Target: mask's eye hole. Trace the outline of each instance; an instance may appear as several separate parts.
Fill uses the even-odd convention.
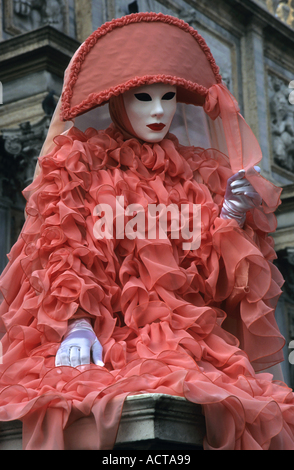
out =
[[[162,98],[164,100],[171,100],[175,97],[176,93],[174,92],[169,92],[165,94]]]
[[[138,93],[134,95],[139,101],[145,101],[143,102],[151,101],[152,101],[152,100],[151,96],[147,93]]]

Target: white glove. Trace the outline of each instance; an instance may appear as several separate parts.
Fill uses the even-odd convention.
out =
[[[93,362],[97,365],[103,367],[104,365],[102,358],[103,349],[92,328],[90,321],[83,319],[75,321],[70,325],[57,353],[55,363],[56,367],[61,366],[67,366],[76,367],[82,365],[87,365],[91,363],[91,352],[92,354]]]
[[[261,197],[245,177],[245,170],[240,170],[240,171],[228,179],[226,192],[222,209],[220,216],[223,219],[235,219],[238,223],[240,227],[243,227],[246,217],[246,212],[251,209],[260,205],[262,201]],[[260,173],[260,168],[256,165],[254,169]]]

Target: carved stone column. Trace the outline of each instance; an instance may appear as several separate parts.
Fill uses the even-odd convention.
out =
[[[253,18],[247,28],[247,32],[242,39],[243,90],[244,100],[244,117],[252,129],[260,144],[263,156],[262,168],[265,176],[269,177],[271,169],[270,166],[270,152],[268,138],[267,111],[266,105],[267,101],[266,91],[264,86],[265,80],[264,51],[263,24],[259,19]]]
[[[75,0],[76,20],[76,31],[77,39],[82,42],[93,32],[92,17],[92,0]]]
[[[41,120],[32,126],[30,122],[21,123],[17,129],[2,129],[2,139],[4,147],[4,151],[0,156],[0,164],[3,168],[2,173],[2,186],[3,196],[9,197],[11,200],[15,200],[15,193],[25,188],[32,181],[38,157],[44,141],[46,137],[48,128],[50,123],[50,117],[46,116]]]
[[[1,222],[0,231],[0,274],[7,263],[6,255],[10,250],[11,246],[16,242],[24,222],[24,212],[25,200],[20,192],[32,182],[38,157],[47,133],[47,131],[50,121],[50,116],[44,116],[39,122],[32,124],[28,121],[20,124],[18,128],[7,129],[3,129],[0,136],[0,218]]]

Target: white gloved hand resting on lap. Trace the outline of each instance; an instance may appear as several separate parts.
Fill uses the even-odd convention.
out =
[[[220,217],[224,219],[235,219],[241,228],[243,227],[246,217],[246,212],[251,209],[260,205],[262,201],[261,197],[245,177],[245,170],[240,170],[240,171],[228,179],[227,188],[221,213]],[[255,170],[260,173],[260,167],[254,166]]]
[[[61,366],[67,366],[76,367],[80,365],[87,365],[91,363],[91,354],[94,363],[99,366],[104,366],[102,359],[103,350],[101,345],[94,332],[90,322],[86,319],[79,319],[71,323],[57,353],[55,363],[56,367]]]

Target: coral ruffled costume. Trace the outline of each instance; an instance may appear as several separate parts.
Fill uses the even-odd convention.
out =
[[[247,176],[263,197],[263,206],[249,213],[243,230],[236,221],[219,218],[228,178],[241,168],[249,169],[260,160],[260,148],[240,114],[236,102],[223,85],[213,58],[203,39],[190,26],[175,18],[149,13],[129,16],[106,24],[92,35],[76,53],[66,74],[61,113],[63,120],[70,120],[132,87],[156,82],[171,83],[178,86],[180,101],[204,106],[205,111],[214,118],[221,113],[228,146],[229,159],[217,150],[182,146],[171,133],[160,143],[150,144],[126,137],[113,125],[104,131],[89,129],[83,133],[76,128],[54,138],[54,146],[46,149],[40,160],[40,174],[26,191],[28,217],[18,241],[9,255],[9,263],[1,278],[0,286],[4,299],[1,306],[1,319],[6,331],[3,341],[4,355],[0,371],[0,421],[22,419],[24,426],[24,449],[62,449],[70,447],[70,431],[80,418],[90,416],[95,420],[94,435],[96,449],[111,449],[114,444],[124,401],[129,394],[162,393],[183,397],[202,406],[206,421],[205,449],[294,449],[294,394],[285,384],[273,382],[269,373],[254,373],[284,360],[281,351],[284,341],[275,322],[274,313],[283,280],[272,262],[275,257],[272,241],[266,234],[275,229],[274,211],[278,204],[280,191],[255,172],[249,172]],[[117,196],[124,196],[125,204],[202,204],[201,247],[193,251],[182,251],[182,240],[114,239],[96,239],[92,230],[97,219],[94,209],[100,202],[115,206]],[[103,348],[105,366],[55,367],[55,357],[70,320],[77,317],[77,310],[90,319]],[[134,44],[143,44],[137,60],[132,62]],[[121,78],[118,64],[130,64]],[[250,135],[250,145],[245,145],[241,138]],[[168,61],[168,49],[173,51],[174,61]]]

